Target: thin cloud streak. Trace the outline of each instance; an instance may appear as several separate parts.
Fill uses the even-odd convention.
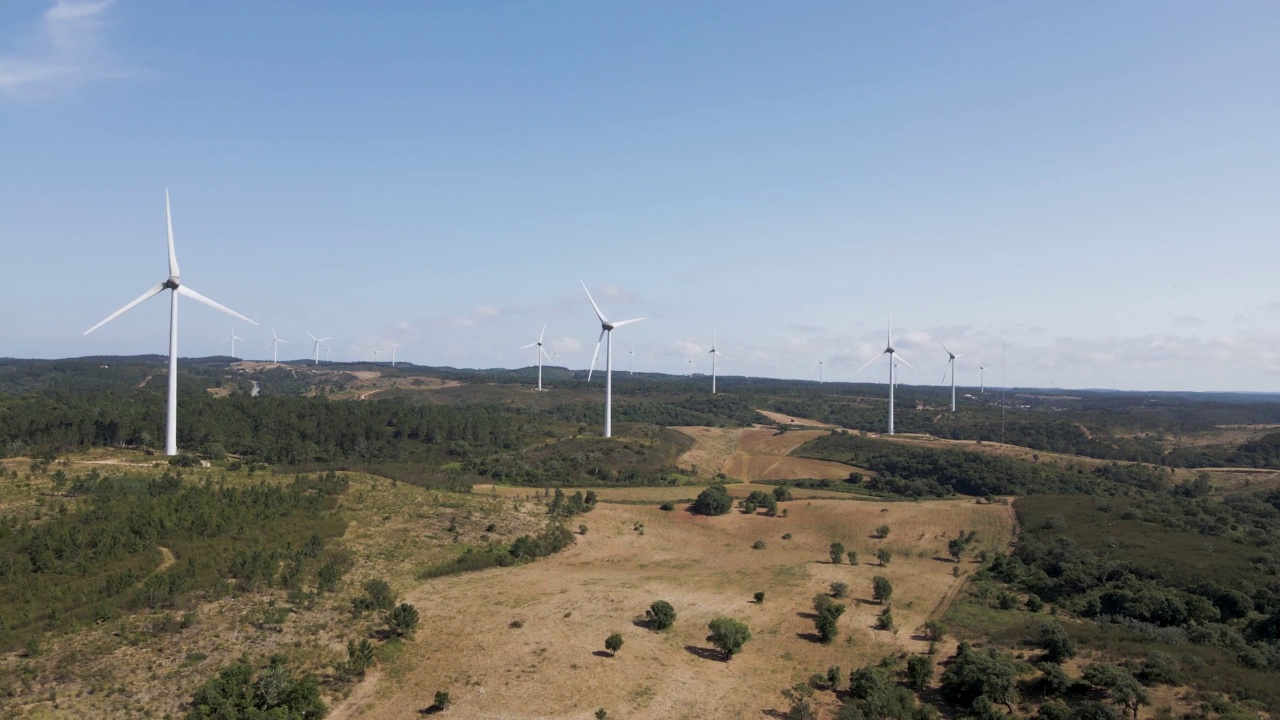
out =
[[[109,15],[117,0],[78,1],[74,0],[59,0],[43,14],[43,18],[17,46],[0,55],[0,90],[12,95],[45,92],[74,85],[84,80],[125,76],[129,73],[118,63],[106,43],[106,30],[110,24]]]

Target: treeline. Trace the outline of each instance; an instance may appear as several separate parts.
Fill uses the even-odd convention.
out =
[[[1167,486],[1167,472],[1139,465],[1108,464],[1089,469],[1081,467],[1072,469],[961,449],[916,447],[837,431],[812,440],[793,452],[795,456],[834,461],[875,472],[877,476],[865,482],[867,489],[909,497],[942,497],[957,493],[975,496],[1002,495],[1076,494],[1112,495],[1125,492],[1125,488],[1161,489]]]
[[[1003,581],[1079,615],[1122,626],[1153,641],[1173,645],[1188,643],[1220,648],[1245,668],[1280,671],[1280,491],[1234,495],[1222,502],[1170,492],[1104,500],[1084,497],[1021,498],[1015,504],[1023,529],[1022,539],[1012,556],[995,558],[990,571]]]
[[[222,594],[263,584],[299,588],[304,581],[321,580],[327,562],[326,539],[340,536],[347,525],[336,509],[336,496],[346,490],[346,480],[332,474],[296,478],[292,485],[261,483],[247,487],[232,487],[206,480],[199,483],[186,482],[175,472],[156,478],[126,476],[104,477],[96,472],[54,480],[66,496],[81,498],[73,506],[57,501],[47,517],[18,521],[11,517],[0,517],[0,647],[9,648],[47,629],[58,629],[108,619],[125,610],[176,607],[195,592]],[[177,562],[159,573],[162,548],[171,551]],[[342,570],[334,565],[327,574]]]
[[[378,462],[437,457],[478,447],[490,451],[517,447],[522,437],[520,416],[496,406],[438,406],[382,400],[363,402],[334,402],[312,397],[214,397],[202,392],[183,392],[180,398],[179,446],[214,457],[230,454],[273,464],[295,464],[353,459]],[[18,398],[0,398],[0,455],[32,455],[51,450],[57,453],[97,446],[159,448],[163,441],[165,397],[157,393],[137,390],[71,395],[34,395]]]
[[[693,445],[692,439],[680,432],[650,425],[626,424],[616,426],[614,440],[597,437],[579,437],[531,447],[525,450],[470,458],[463,462],[464,469],[493,482],[540,487],[562,486],[623,485],[627,486],[677,484],[676,459]]]

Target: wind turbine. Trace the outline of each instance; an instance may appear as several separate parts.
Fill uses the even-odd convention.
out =
[[[956,403],[955,361],[958,357],[962,357],[971,353],[962,353],[958,355],[953,353],[939,340],[940,344],[949,355],[948,363],[950,367],[951,381],[951,412],[955,413],[957,408]],[[943,381],[947,377],[944,372]]]
[[[378,356],[379,350],[375,347],[373,350],[373,363],[376,364]]]
[[[687,361],[689,365],[689,377],[693,377],[693,368],[694,360],[690,359]]]
[[[894,392],[895,378],[893,362],[895,358],[913,370],[916,369],[896,351],[892,342],[892,316],[890,312],[887,339],[887,344],[884,350],[859,369],[859,372],[872,364],[881,357],[887,354],[890,358],[889,391],[888,416],[888,435],[894,435]]]
[[[985,368],[981,362],[979,367],[980,375],[980,394],[985,394]]]
[[[599,354],[600,345],[602,341],[606,341],[606,387],[604,437],[611,438],[611,334],[614,329],[637,322],[646,318],[638,318],[617,322],[611,322],[607,320],[585,286],[585,282],[580,281],[593,307],[601,325],[601,331],[593,358],[592,369],[589,373],[588,382],[594,369],[595,359]]]
[[[814,367],[818,368],[818,381],[820,384],[823,383],[823,379],[824,361],[820,356],[820,360],[816,363]]]
[[[629,357],[629,374],[634,375],[634,347],[632,346],[628,353]]]
[[[288,344],[288,341],[278,337],[275,330],[274,326],[272,326],[272,330],[273,340],[268,343],[266,347],[273,347],[273,363],[278,363],[278,344],[283,343]]]
[[[308,331],[306,333],[313,341],[313,350],[314,364],[319,365],[319,348],[321,343],[331,340],[333,337],[317,338]]]
[[[168,189],[165,190],[167,224],[169,277],[82,334],[87,335],[140,304],[165,290],[171,290],[170,307],[169,368],[166,422],[166,455],[173,456],[177,454],[176,433],[177,414],[178,296],[182,295],[257,326],[254,321],[211,300],[182,284],[180,280],[180,272],[175,252]]]
[[[546,325],[544,322],[544,326],[536,342],[521,347],[520,349],[527,349],[532,347],[536,347],[536,356],[538,371],[538,381],[537,390],[542,392],[542,359],[544,355],[550,360],[551,356],[547,354],[543,346]]]
[[[707,354],[699,358],[699,361],[709,356],[711,357],[712,394],[716,394],[716,356],[726,357],[716,349],[716,337],[713,331],[713,340],[711,348]]]
[[[235,358],[235,341],[243,339],[234,334],[234,326],[230,325],[230,335],[221,342],[231,341],[231,357]]]
[[[389,343],[391,350],[391,367],[395,367],[396,359],[395,351],[399,347],[403,344]]]
[[[330,362],[331,364],[331,348],[327,347],[325,349],[326,362]]]

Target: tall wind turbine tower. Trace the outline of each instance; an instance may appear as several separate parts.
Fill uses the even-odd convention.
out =
[[[591,303],[601,325],[601,330],[593,360],[592,371],[589,371],[588,383],[594,369],[595,357],[598,357],[601,341],[605,342],[606,352],[606,393],[605,408],[604,437],[611,438],[611,334],[613,330],[639,321],[646,318],[638,318],[617,322],[611,322],[607,320],[585,286],[585,282],[580,281]]]
[[[951,376],[951,412],[955,413],[957,409],[956,399],[955,361],[958,358],[972,353],[962,353],[958,355],[950,351],[941,340],[938,341],[949,356],[948,362]]]
[[[221,342],[225,342],[230,341],[231,345],[230,351],[232,358],[236,358],[235,349],[235,341],[244,339],[235,334],[233,325],[230,326],[230,335]]]
[[[375,347],[373,350],[373,363],[376,364],[377,362],[379,350]]]
[[[980,394],[985,394],[985,369],[984,365],[980,363],[979,372],[980,370]]]
[[[319,364],[319,349],[321,343],[331,340],[333,337],[317,338],[308,331],[306,333],[313,341],[313,357],[315,366]]]
[[[273,351],[273,363],[278,363],[278,347],[280,343],[288,344],[288,341],[278,337],[275,330],[274,326],[272,326],[272,330],[273,340],[268,343],[266,347],[272,347]]]
[[[396,349],[402,346],[402,344],[393,343],[389,343],[391,351],[391,367],[395,367],[396,361]]]
[[[177,414],[178,342],[178,296],[182,295],[257,326],[254,321],[211,300],[181,283],[180,273],[175,251],[168,189],[165,190],[169,275],[166,280],[149,289],[143,294],[83,333],[87,335],[154,296],[166,290],[170,290],[170,322],[168,388],[166,420],[166,455],[173,456],[177,454],[176,433]]]
[[[538,379],[537,390],[542,392],[542,360],[545,355],[549,361],[552,357],[545,352],[543,340],[545,335],[546,324],[545,323],[537,341],[533,343],[523,346],[520,349],[536,348],[535,352],[538,371]]]
[[[823,382],[824,361],[820,356],[820,360],[816,363],[814,367],[818,368],[818,381],[821,385]]]
[[[634,347],[632,346],[628,353],[629,357],[629,374],[634,375]]]
[[[700,360],[710,356],[711,358],[712,394],[716,394],[716,381],[717,377],[716,368],[716,356],[727,357],[718,351],[716,347],[716,336],[713,331],[713,340],[711,348],[707,354],[698,359]]]
[[[689,377],[693,377],[693,368],[694,360],[690,359],[687,361],[689,365],[689,372],[688,370]]]
[[[892,315],[890,312],[886,348],[862,367],[859,372],[869,366],[881,357],[886,355],[890,357],[889,380],[888,426],[887,434],[894,435],[894,388],[895,384],[894,361],[896,359],[914,370],[915,368],[898,353],[893,346],[892,339]]]
[[[331,364],[331,348],[327,347],[325,349],[326,362],[330,362]]]

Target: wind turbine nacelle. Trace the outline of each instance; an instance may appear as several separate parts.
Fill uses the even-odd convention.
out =
[[[163,286],[165,289],[172,290],[176,290],[180,286],[179,277],[177,276],[171,276],[164,282]]]

